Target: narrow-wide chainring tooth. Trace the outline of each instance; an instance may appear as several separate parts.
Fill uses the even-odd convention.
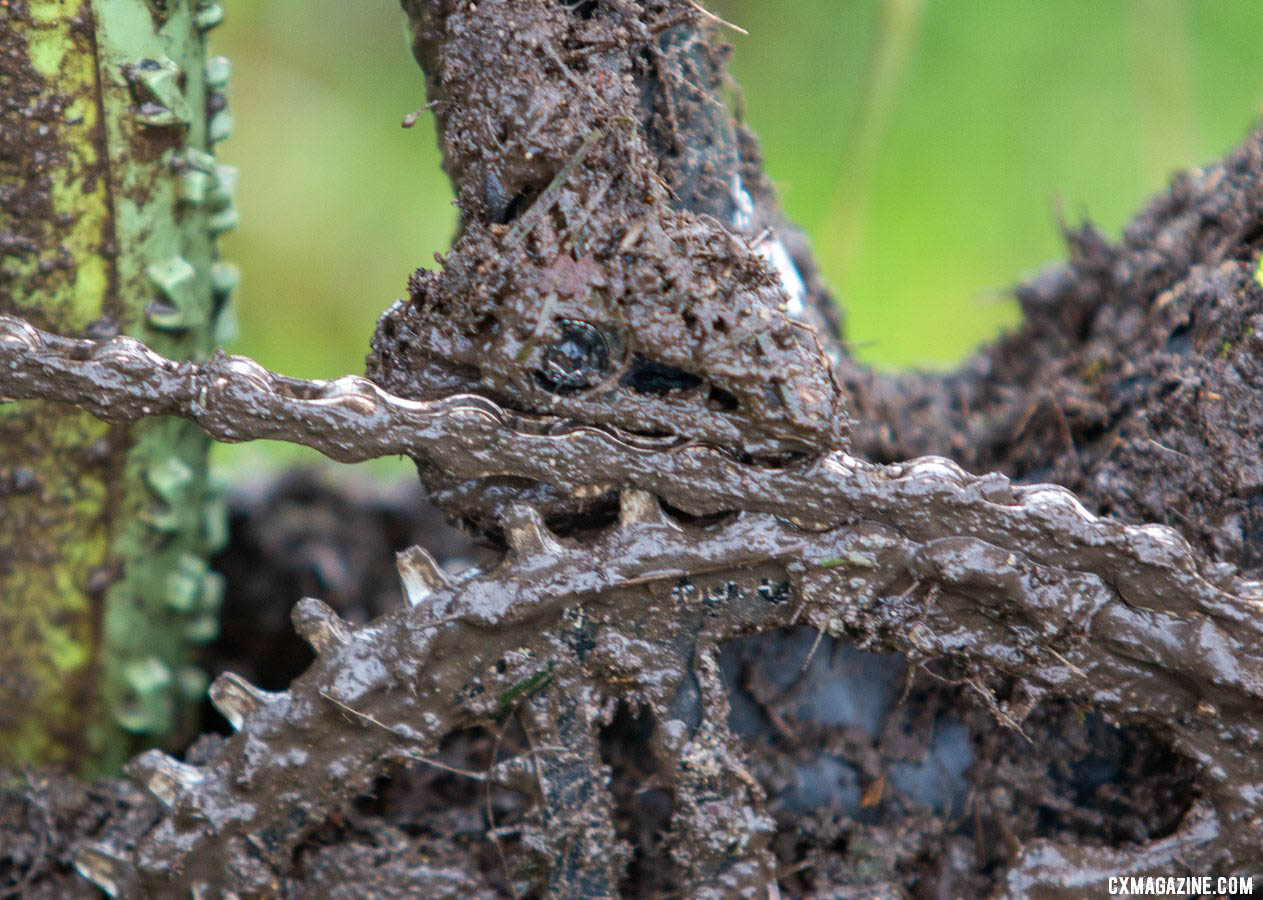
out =
[[[135,871],[128,859],[104,844],[86,844],[79,849],[74,860],[74,867],[78,874],[89,881],[110,897],[133,896],[132,887],[136,879]]]
[[[151,749],[132,759],[125,767],[126,774],[142,784],[152,796],[168,809],[175,806],[180,797],[199,786],[206,779],[206,774],[200,767],[184,763],[158,749]]]
[[[318,656],[334,651],[351,641],[352,631],[349,625],[330,607],[321,600],[314,598],[304,598],[295,605],[290,616],[296,631],[312,648]]]
[[[619,525],[624,528],[639,523],[646,523],[660,525],[674,525],[662,509],[660,501],[653,493],[637,488],[625,488],[619,492]]]
[[[215,708],[229,723],[235,731],[240,731],[246,719],[258,709],[279,699],[283,694],[275,692],[264,691],[237,674],[232,672],[224,672],[209,686],[208,695]]]
[[[407,606],[414,607],[428,600],[434,592],[453,585],[457,582],[453,577],[446,573],[429,552],[418,544],[396,553],[396,566],[400,577],[404,598]]]
[[[512,559],[519,561],[545,556],[554,556],[564,552],[564,547],[544,522],[538,510],[526,504],[514,504],[505,517],[503,524]]]

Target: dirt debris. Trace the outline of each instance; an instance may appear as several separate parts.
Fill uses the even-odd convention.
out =
[[[1222,161],[1179,176],[1129,224],[1119,245],[1109,243],[1091,224],[1067,231],[1070,262],[1051,268],[1016,291],[1026,318],[1022,326],[947,376],[878,376],[856,369],[843,374],[861,423],[855,441],[868,457],[885,461],[936,453],[953,458],[972,471],[1000,471],[1016,479],[1064,484],[1094,511],[1133,523],[1158,522],[1175,528],[1212,558],[1257,577],[1263,570],[1263,470],[1258,449],[1263,423],[1263,290],[1259,269],[1263,238],[1263,131],[1257,131]]]
[[[695,7],[675,2],[597,4],[587,16],[554,2],[492,4],[413,3],[414,47],[439,124],[440,144],[461,212],[461,231],[436,271],[419,270],[409,282],[410,300],[391,308],[380,321],[368,362],[368,376],[400,396],[430,398],[464,390],[482,393],[509,407],[641,435],[705,441],[763,459],[779,459],[842,445],[850,423],[823,344],[805,322],[814,320],[803,282],[775,228],[781,223],[751,154],[755,149],[723,103],[723,52]],[[453,515],[496,530],[476,508],[497,506],[495,495],[527,490],[533,503],[547,502],[549,521],[603,513],[611,498],[591,498],[582,505],[521,483],[458,484],[423,466],[422,473],[437,502]]]
[[[722,641],[705,629],[722,615],[759,632],[759,616],[791,597],[784,566],[645,585],[543,618],[538,630],[500,654],[485,631],[443,649],[475,659],[481,676],[460,688],[463,714],[479,719],[447,734],[435,756],[398,765],[300,840],[282,890],[297,897],[314,884],[351,896],[356,886],[403,897],[427,882],[446,892],[525,896],[612,886],[631,897],[752,891],[776,882],[785,894],[974,896],[1057,879],[1032,861],[1031,847],[1056,846],[1067,874],[1104,860],[1133,865],[1140,850],[1243,869],[1255,860],[1182,855],[1172,842],[1215,841],[1202,806],[1207,784],[1192,756],[1214,752],[1211,732],[1160,715],[1195,704],[1173,674],[1170,696],[1139,696],[1106,712],[1059,697],[1050,685],[1077,665],[1065,656],[1035,666],[1024,656],[1045,646],[1074,658],[1094,626],[1127,645],[1100,678],[1132,683],[1153,660],[1129,655],[1160,629],[1122,602],[1111,605],[1111,622],[1093,622],[1092,577],[1051,566],[1029,567],[978,541],[900,551],[893,535],[879,558],[848,548],[806,580],[809,596],[857,592],[848,631],[865,646],[800,625]],[[520,412],[606,427],[630,440],[709,439],[744,461],[775,469],[826,435],[753,388],[768,381],[751,356],[691,352],[715,338],[714,325],[680,329],[696,286],[732,277],[740,284],[703,308],[773,322],[808,394],[823,385],[819,350],[784,309],[793,296],[774,260],[740,240],[779,220],[748,134],[706,105],[681,104],[688,89],[661,75],[664,58],[708,91],[722,75],[723,54],[688,37],[701,26],[687,4],[602,2],[465,3],[414,0],[419,52],[438,105],[445,159],[462,207],[462,229],[441,273],[415,277],[411,300],[383,317],[369,372],[392,391],[422,398],[475,389]],[[1218,577],[1255,569],[1259,378],[1257,250],[1263,151],[1257,137],[1224,164],[1178,181],[1112,246],[1087,227],[1071,234],[1072,260],[1019,290],[1028,323],[949,377],[874,375],[839,355],[836,367],[857,418],[855,449],[880,462],[940,453],[972,469],[1070,485],[1095,513],[1170,524],[1219,563]],[[224,570],[254,573],[237,609],[264,640],[224,639],[231,665],[279,688],[304,658],[275,644],[299,593],[322,594],[352,623],[382,612],[394,561],[371,547],[433,535],[423,516],[293,484],[240,507]],[[422,467],[436,500],[500,546],[589,536],[621,514],[611,493],[569,507],[559,493],[528,479],[457,481]],[[926,628],[917,654],[869,653],[886,620],[905,615]],[[781,229],[809,320],[826,298],[801,240]],[[1250,729],[1247,702],[1216,682],[1202,704],[1223,731]],[[1076,578],[1086,607],[1029,604],[1017,622],[1006,590],[1054,593]],[[721,539],[731,515],[673,510],[663,518]],[[710,155],[679,155],[674,130],[729,134]],[[632,625],[619,614],[633,601],[687,613]],[[503,515],[524,501],[547,514],[550,534],[538,518],[506,528]],[[581,395],[607,373],[619,375],[606,409]],[[744,204],[726,174],[736,168],[750,201],[753,233],[734,220]],[[1013,500],[1009,485],[970,483],[999,508]],[[1221,799],[1248,778],[1243,764],[1211,785]],[[189,761],[209,764],[224,750],[213,738],[189,750]],[[887,699],[847,718],[836,711],[859,696]],[[866,586],[862,573],[887,563],[895,582]],[[621,246],[639,221],[635,244],[659,249],[628,260]],[[485,95],[466,105],[449,96],[458,80]],[[21,791],[3,794],[3,809],[26,810]],[[1178,461],[1181,455],[1218,462],[1209,473]],[[33,869],[11,864],[0,876],[14,884]],[[635,358],[652,346],[657,369]],[[436,555],[473,553],[451,542]]]

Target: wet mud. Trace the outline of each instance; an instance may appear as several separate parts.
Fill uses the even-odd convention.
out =
[[[947,377],[879,377],[857,370],[843,373],[861,426],[856,440],[867,457],[883,461],[935,453],[953,458],[972,471],[1000,471],[1023,481],[1049,481],[1067,486],[1093,510],[1127,521],[1170,524],[1210,556],[1257,578],[1263,571],[1263,461],[1258,449],[1263,422],[1263,288],[1259,267],[1263,232],[1263,132],[1256,132],[1222,161],[1180,175],[1127,226],[1121,243],[1110,244],[1090,224],[1066,231],[1070,259],[1015,290],[1026,318],[1022,326]]]
[[[414,50],[427,75],[427,90],[439,124],[444,161],[461,209],[460,233],[436,270],[419,270],[409,282],[410,298],[382,316],[368,361],[368,375],[394,394],[427,399],[462,391],[482,392],[507,407],[644,435],[706,441],[747,457],[776,460],[843,445],[850,421],[821,338],[806,323],[816,320],[804,283],[777,231],[781,224],[758,166],[753,141],[734,123],[723,98],[723,56],[696,10],[682,3],[600,4],[587,16],[543,2],[505,5],[413,4]],[[456,484],[423,465],[427,485],[452,512],[487,529],[485,490],[501,494],[524,488],[520,483]],[[526,486],[553,522],[609,509],[611,497],[581,503]]]
[[[714,422],[731,414],[705,375],[710,409],[684,409],[684,419],[656,417],[618,395],[636,387],[637,355],[609,381],[600,378],[630,328],[674,314],[706,322],[713,269],[675,271],[685,307],[640,278],[634,301],[608,317],[609,286],[600,258],[636,274],[641,261],[618,256],[652,214],[668,234],[687,221],[715,219],[730,234],[777,229],[792,279],[761,255],[786,314],[814,324],[845,391],[857,453],[887,464],[938,453],[973,472],[1001,472],[1016,481],[1057,483],[1072,489],[1094,514],[1172,526],[1223,568],[1249,575],[1262,566],[1256,450],[1262,415],[1259,263],[1261,143],[1257,137],[1221,164],[1181,177],[1130,225],[1121,246],[1110,245],[1089,225],[1067,233],[1071,259],[1017,290],[1026,318],[1022,327],[949,376],[882,376],[857,365],[841,347],[841,324],[805,244],[779,217],[751,135],[731,118],[720,96],[725,52],[707,25],[673,7],[597,4],[570,19],[529,3],[508,13],[483,3],[475,25],[459,4],[416,4],[416,52],[440,121],[445,164],[461,199],[461,235],[437,272],[419,272],[410,284],[411,299],[384,315],[369,358],[369,375],[395,394],[424,397],[475,389],[510,407],[716,444],[757,465],[780,447],[750,444],[751,421],[740,421],[741,441],[733,442]],[[935,876],[911,883],[900,863],[841,865],[835,887],[861,871],[884,874],[892,884],[987,887],[1026,841],[1063,831],[1087,842],[1140,844],[1170,834],[1196,795],[1191,763],[1151,732],[1047,710],[1034,702],[1023,712],[1047,749],[1021,777],[992,759],[974,759],[969,799],[973,838],[936,831]],[[420,465],[435,500],[455,518],[498,541],[497,519],[515,499],[528,498],[560,534],[610,523],[614,495],[576,501],[520,479],[454,481]],[[899,843],[892,831],[856,838],[854,821],[891,765],[870,747],[858,760],[837,749],[840,741],[812,730],[813,766],[848,764],[865,804],[845,803],[838,832],[880,849]],[[642,332],[723,367],[729,360],[704,327]],[[747,734],[765,747],[798,732],[780,713]],[[946,709],[964,704],[980,732],[994,731],[995,712],[958,690]],[[921,803],[928,833],[966,815],[962,805]],[[645,205],[639,170],[666,187],[670,212]],[[737,410],[779,424],[781,415],[744,391]],[[636,133],[590,130],[590,122],[636,123]],[[618,246],[594,258],[583,255],[603,233]],[[518,320],[516,344],[501,342],[505,316]],[[678,355],[659,359],[673,370],[701,371]],[[798,796],[790,778],[768,806]],[[559,328],[541,332],[540,318],[556,309]],[[742,371],[767,386],[767,372],[746,362]],[[906,859],[924,859],[927,846],[911,841]],[[688,259],[699,249],[676,244],[667,254]],[[673,400],[687,388],[678,381],[656,399]],[[509,84],[476,73],[513,71]],[[1058,760],[1063,777],[1048,779],[1049,760]],[[523,46],[508,36],[525,20]],[[622,89],[593,93],[593,80]],[[886,678],[903,664],[895,662],[875,673]],[[1142,778],[1175,779],[1160,789]],[[1022,687],[995,684],[999,696]],[[538,387],[556,396],[530,400]]]
[[[83,869],[128,891],[206,885],[248,894],[374,896],[1053,896],[1106,874],[1254,873],[1260,836],[1263,640],[1258,621],[1258,462],[1263,141],[1256,135],[1223,163],[1179,178],[1112,246],[1087,226],[1069,233],[1071,260],[1018,289],[1027,322],[950,376],[872,374],[844,355],[839,322],[802,238],[780,218],[751,137],[720,103],[725,53],[710,22],[688,3],[406,1],[463,218],[451,252],[383,317],[369,358],[367,382],[305,383],[222,357],[201,368],[160,363],[125,344],[102,349],[11,332],[47,354],[8,378],[11,392],[38,377],[107,418],[163,411],[194,418],[223,439],[288,435],[344,459],[411,449],[435,510],[407,488],[392,503],[297,480],[238,499],[231,546],[217,564],[230,581],[224,637],[207,659],[221,734],[204,737],[179,760],[147,753],[129,768],[170,809],[136,829],[113,795],[53,807],[21,784],[0,794],[4,835],[44,802],[57,852],[12,837],[0,844],[0,887],[63,883],[74,839],[96,839]],[[86,801],[98,824],[75,825]],[[387,551],[424,545],[396,562]]]
[[[1002,679],[980,683],[949,663],[933,663],[911,674],[905,655],[867,652],[806,627],[726,642],[714,666],[699,665],[691,688],[686,659],[713,612],[785,608],[791,595],[774,566],[751,580],[750,590],[723,578],[681,580],[662,598],[686,611],[633,638],[620,626],[637,598],[612,596],[606,609],[552,630],[559,639],[495,642],[516,648],[486,665],[487,680],[466,697],[476,724],[454,729],[424,761],[403,762],[364,786],[361,798],[337,812],[295,847],[291,872],[273,889],[299,897],[316,884],[340,897],[370,888],[381,896],[479,891],[528,897],[546,889],[538,874],[552,867],[566,816],[593,812],[589,799],[557,803],[543,822],[536,772],[522,761],[558,743],[546,738],[548,706],[526,725],[524,704],[582,693],[575,672],[542,664],[577,653],[609,694],[599,710],[599,771],[611,787],[610,825],[626,867],[620,894],[657,897],[699,888],[720,875],[692,843],[728,822],[749,825],[741,804],[727,811],[714,800],[733,791],[713,779],[755,779],[767,796],[766,818],[754,832],[767,842],[782,889],[794,895],[851,888],[907,890],[935,897],[989,892],[1028,842],[1055,838],[1059,846],[1140,847],[1173,831],[1198,795],[1194,765],[1148,728],[1110,725],[1102,716],[1065,701],[1040,702],[1022,718],[1020,732],[1003,726],[993,701],[1012,711],[1030,702]],[[329,593],[352,622],[373,614],[392,565],[378,553],[375,565],[361,559],[355,532],[378,529],[415,535],[433,528],[433,517],[409,513],[419,508],[334,494],[307,479],[290,480],[236,507],[233,543],[218,564],[230,575],[229,595],[250,597],[253,584],[275,585],[276,591],[253,595],[270,615],[283,611],[308,577],[336,586],[329,572],[350,571],[361,590]],[[211,650],[233,669],[259,682],[296,676],[308,661],[293,657],[278,672],[278,645],[247,659],[230,633]],[[208,737],[189,749],[187,761],[204,765],[223,751],[223,738]],[[47,884],[70,878],[65,851],[42,857]],[[692,779],[677,772],[670,747],[691,734]],[[709,743],[704,722],[718,714],[735,737]],[[34,800],[26,791],[5,794],[11,815],[23,814]],[[455,645],[457,652],[496,655],[484,639]],[[673,819],[690,809],[697,828],[682,833]],[[31,871],[29,857],[14,854],[13,879]],[[97,819],[120,816],[107,796]],[[133,835],[153,821],[156,806],[146,802],[147,817]],[[471,549],[448,543],[458,561]],[[117,842],[122,826],[112,821],[108,834]],[[76,828],[77,818],[57,825],[62,832]],[[104,827],[75,835],[97,837]]]

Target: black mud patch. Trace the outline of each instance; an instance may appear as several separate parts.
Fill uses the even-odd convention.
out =
[[[1146,728],[1110,725],[1101,715],[1062,701],[1041,702],[1021,721],[1021,732],[1005,726],[948,665],[936,664],[911,671],[903,655],[868,652],[805,627],[730,642],[720,657],[732,710],[730,721],[768,795],[768,808],[778,824],[773,846],[784,873],[780,887],[795,897],[882,885],[933,895],[980,896],[991,892],[1023,846],[1041,838],[1072,846],[1138,846],[1172,833],[1197,797],[1196,766]],[[1014,686],[999,681],[986,687],[1000,699],[1014,693]]]

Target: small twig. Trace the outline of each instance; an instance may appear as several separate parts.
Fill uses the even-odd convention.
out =
[[[561,188],[573,172],[586,158],[598,141],[607,135],[614,125],[622,121],[618,117],[591,131],[568,161],[564,164],[530,208],[514,225],[505,239],[506,248],[514,247],[530,234],[539,220],[556,200]]]
[[[710,21],[721,26],[726,27],[744,36],[749,36],[749,32],[741,27],[720,17],[708,10],[695,0],[689,0],[689,5],[705,18]]]
[[[517,890],[506,853],[500,841],[495,818],[490,780],[486,780],[484,792],[484,803],[488,826],[487,834],[497,851],[505,877],[506,884],[514,900],[519,900],[520,895]],[[488,771],[497,764],[496,757],[502,742],[504,731],[502,727],[497,727],[488,762]],[[519,700],[505,718],[505,722],[511,721],[517,712],[522,700]],[[539,768],[536,761],[534,767]]]
[[[1045,646],[1041,648],[1050,654],[1077,675],[1087,678],[1087,673],[1083,670],[1068,660],[1065,656],[1055,649],[1050,646]]]
[[[613,184],[613,179],[606,175],[577,219],[571,226],[569,230],[569,240],[571,245],[582,251],[584,244],[582,240],[582,233],[593,213]]]
[[[693,23],[692,15],[687,14],[681,14],[656,23],[648,27],[648,31],[652,34],[656,35],[680,25]]]
[[[746,242],[748,249],[753,249],[773,234],[773,228],[769,226],[765,226],[756,236]]]
[[[802,615],[809,603],[808,599],[804,599],[795,610],[788,623],[789,628],[797,625]]]
[[[1019,734],[1028,744],[1033,744],[1032,739],[1025,733],[1020,724],[1010,716],[1002,709],[992,693],[986,689],[973,678],[966,678],[964,683],[984,698],[984,703],[990,712],[1007,727]]]
[[[1164,451],[1181,457],[1187,460],[1191,458],[1188,455],[1165,445],[1152,438],[1147,438],[1148,442],[1157,448]]]
[[[400,732],[394,727],[387,725],[369,714],[365,713],[350,706],[325,691],[321,690],[319,694],[345,711],[378,727],[395,735],[410,741],[415,740],[413,736]]]
[[[778,881],[786,878],[805,870],[816,867],[816,861],[809,859],[804,859],[792,865],[779,869],[776,875]]]
[[[817,633],[812,645],[799,671],[798,676],[800,678],[807,672],[822,641],[824,636],[824,630],[817,629]]]
[[[402,739],[409,741],[415,741],[416,737],[384,723],[370,715],[352,707],[326,692],[321,690],[320,695],[348,713],[389,732]],[[421,754],[409,751],[406,758],[429,765],[438,769],[478,781],[487,781],[486,774],[460,768]]]

